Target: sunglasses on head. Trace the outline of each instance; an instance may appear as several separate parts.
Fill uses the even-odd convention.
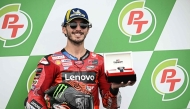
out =
[[[88,27],[89,27],[91,26],[87,23],[80,22],[82,23],[79,23],[80,28],[84,29]],[[72,23],[68,23],[69,25],[72,29],[76,29],[76,28],[78,25],[78,23],[74,22],[70,22]]]

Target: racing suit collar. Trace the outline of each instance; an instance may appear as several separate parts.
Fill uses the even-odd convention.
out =
[[[72,60],[78,60],[76,57],[68,53],[65,49],[64,47],[61,51],[62,53],[63,54],[68,58]],[[88,58],[89,54],[90,56],[90,51],[86,49],[86,53],[81,57],[80,56],[80,60],[84,60],[84,59]]]

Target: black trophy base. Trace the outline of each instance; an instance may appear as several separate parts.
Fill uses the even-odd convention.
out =
[[[133,75],[127,75],[113,76],[107,76],[107,81],[110,83],[122,83],[120,82],[127,83],[129,81],[135,82],[136,80],[136,74],[131,74]]]

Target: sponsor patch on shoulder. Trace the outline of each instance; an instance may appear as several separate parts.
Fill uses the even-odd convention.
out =
[[[40,61],[40,63],[46,65],[50,63],[45,59],[47,58],[42,58]]]
[[[64,55],[60,54],[53,54],[52,57],[53,60],[62,59],[66,58],[65,57]]]

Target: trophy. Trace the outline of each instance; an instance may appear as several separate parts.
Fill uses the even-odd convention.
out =
[[[103,54],[104,58],[104,66],[105,72],[107,76],[107,81],[110,83],[122,83],[120,82],[127,83],[128,81],[132,81],[132,83],[136,81],[136,75],[132,65],[133,64],[132,61],[132,52],[115,52],[113,53],[105,53]]]

